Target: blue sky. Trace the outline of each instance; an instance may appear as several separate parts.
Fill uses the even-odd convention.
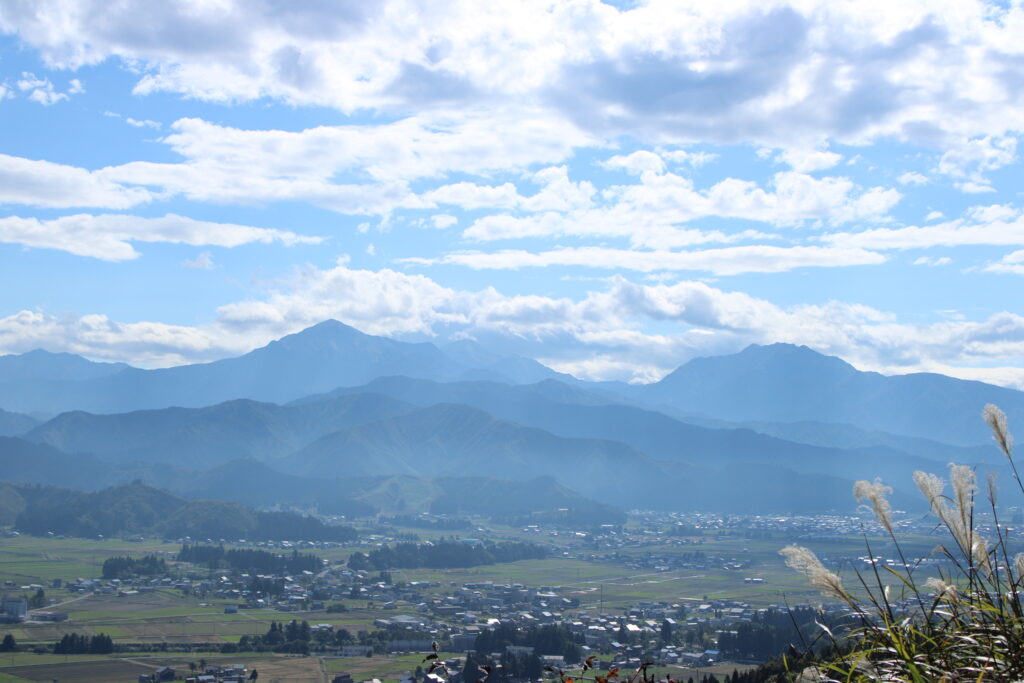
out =
[[[606,4],[590,0],[478,3],[248,1],[124,3],[11,0],[0,7],[0,354],[42,348],[153,368],[236,355],[332,316],[370,333],[412,340],[475,339],[586,378],[650,381],[695,356],[734,352],[751,343],[797,342],[886,374],[930,370],[1023,388],[1024,199],[1018,139],[1024,127],[1024,9],[1019,2],[663,2]]]

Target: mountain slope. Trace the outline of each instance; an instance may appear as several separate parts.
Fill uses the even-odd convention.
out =
[[[44,443],[71,453],[91,453],[105,460],[124,462],[160,462],[202,468],[242,458],[274,459],[286,455],[323,435],[357,424],[407,412],[412,406],[382,395],[362,394],[343,396],[312,404],[285,407],[247,400],[235,400],[204,408],[171,408],[106,415],[100,415],[76,411],[63,414],[32,430],[24,438],[39,443]]]
[[[979,415],[985,403],[996,403],[1009,415],[1011,424],[1024,422],[1024,392],[927,373],[891,376],[859,371],[838,358],[822,355],[809,349],[786,344],[753,345],[738,354],[694,359],[653,385],[634,388],[634,396],[651,405],[668,405],[677,411],[732,421],[754,420],[772,422],[810,421],[851,424],[861,428],[932,439],[959,445],[976,445],[988,442],[989,434]]]
[[[466,382],[444,383],[396,377],[378,379],[366,386],[335,390],[329,396],[370,391],[385,394],[402,401],[422,406],[445,402],[474,406],[500,419],[545,430],[560,437],[602,439],[621,442],[656,459],[687,463],[704,468],[717,469],[731,463],[745,462],[777,465],[801,472],[823,474],[855,479],[880,477],[894,483],[909,482],[914,469],[935,469],[942,466],[956,452],[959,461],[974,462],[980,458],[977,451],[946,446],[938,449],[939,463],[914,451],[904,452],[892,447],[877,445],[846,449],[789,441],[726,423],[714,428],[694,425],[655,411],[622,404],[610,404],[601,396],[551,380],[532,385],[511,386],[492,382]]]
[[[541,430],[499,420],[484,412],[463,405],[437,404],[415,412],[359,426],[322,437],[281,463],[289,471],[310,476],[360,476],[394,474],[418,476],[484,476],[517,479],[549,475],[585,494],[608,492],[610,483],[635,484],[645,481],[659,482],[664,475],[663,469],[641,453],[621,443],[596,439],[566,439]]]
[[[22,412],[53,414],[75,410],[99,413],[112,413],[168,407],[201,407],[238,399],[280,403],[343,386],[362,385],[380,376],[397,375],[444,380],[480,375],[503,381],[518,381],[503,375],[503,371],[525,378],[556,376],[554,372],[529,359],[496,355],[466,344],[452,347],[463,359],[457,361],[431,343],[411,343],[366,334],[335,320],[328,320],[243,355],[214,362],[151,370],[128,367],[122,364],[95,364],[76,356],[38,351],[0,359],[0,408]]]
[[[39,424],[40,421],[30,416],[7,411],[0,409],[0,436],[19,436],[26,433]]]
[[[101,363],[90,361],[74,354],[64,353],[53,353],[38,349],[21,354],[0,356],[0,384],[30,380],[51,381],[80,381],[101,378],[115,374],[129,367],[123,363]]]

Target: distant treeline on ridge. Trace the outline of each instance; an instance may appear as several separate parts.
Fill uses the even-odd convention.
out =
[[[86,492],[49,486],[11,484],[0,487],[0,504],[16,512],[14,527],[21,532],[36,535],[52,534],[83,537],[141,535],[175,538],[219,539],[265,541],[297,540],[346,542],[359,536],[353,527],[327,524],[318,519],[289,512],[262,512],[234,503],[186,499],[136,482],[93,492]]]

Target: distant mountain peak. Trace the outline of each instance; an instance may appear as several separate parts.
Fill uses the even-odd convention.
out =
[[[349,339],[357,337],[370,337],[356,328],[334,319],[328,319],[321,322],[291,334],[285,336],[269,344],[268,346],[278,345],[291,346],[297,343],[310,342],[318,342],[324,340],[330,340]]]

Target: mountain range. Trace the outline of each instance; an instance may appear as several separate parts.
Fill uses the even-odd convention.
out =
[[[743,512],[806,512],[847,507],[853,479],[881,477],[898,488],[893,504],[915,505],[907,491],[913,470],[940,471],[948,460],[1003,467],[979,416],[985,402],[1000,404],[1014,425],[1024,418],[1024,392],[927,373],[892,377],[859,371],[842,360],[792,345],[752,346],[737,354],[692,360],[654,384],[588,383],[556,372],[532,360],[493,353],[476,342],[462,341],[440,347],[367,335],[336,321],[327,321],[234,359],[150,371],[41,351],[0,358],[0,478],[21,482],[100,487],[137,479],[171,490],[255,505],[299,505],[349,515],[447,508],[487,512],[487,502],[469,492],[498,480],[517,485],[529,481],[547,492],[514,514],[561,508],[558,497],[607,518],[612,508],[702,509]]]

